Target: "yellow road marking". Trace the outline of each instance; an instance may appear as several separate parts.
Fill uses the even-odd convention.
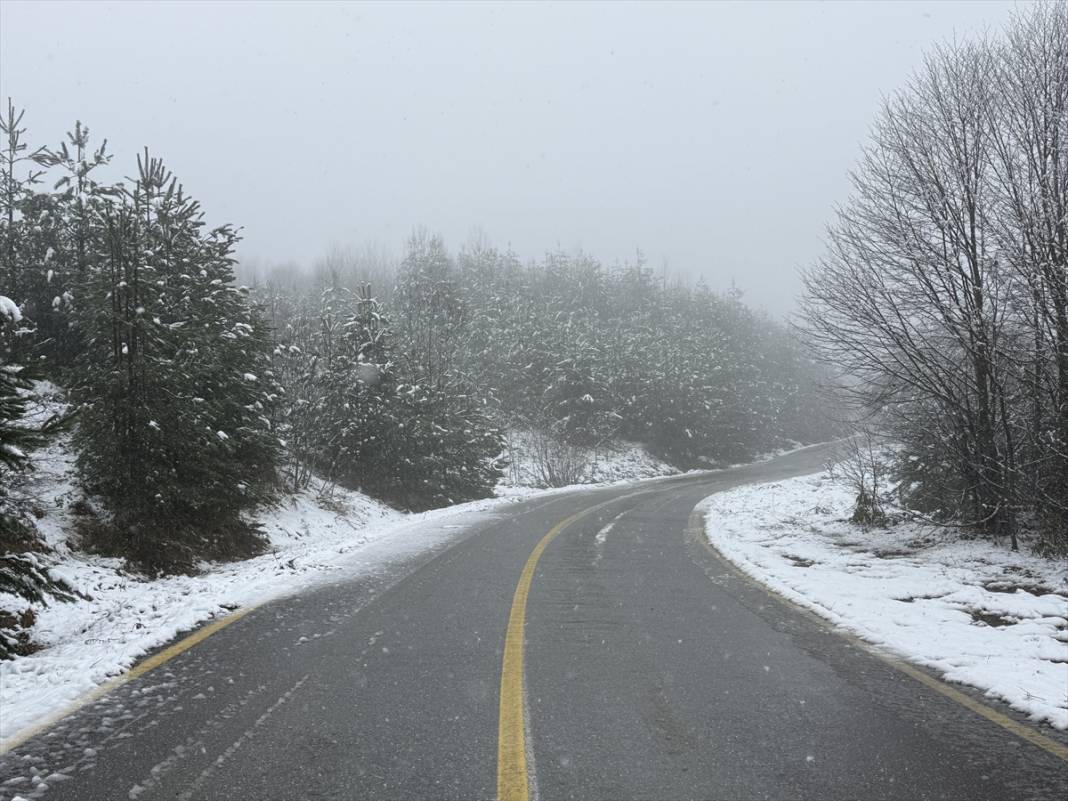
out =
[[[116,677],[95,688],[67,707],[52,715],[41,722],[24,730],[0,744],[0,756],[20,746],[30,739],[44,732],[66,717],[87,705],[99,699],[118,687],[146,674],[220,630],[242,618],[255,608],[250,606],[237,611],[225,617],[214,620],[176,643],[137,664],[127,672]]]
[[[891,667],[903,673],[1030,743],[1068,763],[1068,747],[1046,736],[1032,727],[1022,723],[984,704],[946,683],[910,664],[880,652],[868,643],[831,625],[828,621],[810,610],[798,605],[748,574],[720,553],[708,540],[704,532],[704,511],[696,507],[691,514],[689,521],[690,535],[696,538],[734,572],[775,599],[808,614],[836,634],[859,643],[869,653]]]
[[[530,786],[527,762],[527,756],[524,675],[524,631],[527,599],[537,564],[546,547],[566,528],[580,519],[608,505],[650,492],[646,490],[617,497],[587,508],[559,522],[541,538],[526,561],[514,594],[507,626],[502,665],[499,714],[497,780],[497,801],[528,801]]]
[[[501,678],[498,739],[497,786],[497,801],[528,801],[529,787],[526,754],[526,727],[524,709],[524,636],[526,603],[534,572],[541,555],[550,542],[569,525],[593,510],[587,509],[560,522],[542,537],[526,561],[514,594],[506,631]]]
[[[1068,763],[1068,746],[1062,745],[1025,724],[1019,722],[976,700],[964,693],[907,663],[886,658],[880,654],[876,654],[879,658],[918,681],[962,705],[981,716],[1004,728],[1024,740],[1043,749]]]

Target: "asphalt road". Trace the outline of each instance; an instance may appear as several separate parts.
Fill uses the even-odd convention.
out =
[[[826,458],[818,447],[754,466],[619,489],[579,491],[519,504],[461,533],[447,547],[393,564],[374,577],[322,588],[259,608],[0,758],[0,798],[91,799],[491,799],[498,794],[498,759],[503,736],[502,669],[507,673],[506,635],[524,570],[539,543],[544,545],[523,604],[522,695],[516,702],[529,798],[552,799],[1068,799],[1068,763],[934,690],[740,575],[701,542],[690,526],[691,510],[703,497],[732,486],[811,472]],[[561,520],[601,503],[549,540],[543,539]],[[1043,735],[1063,744],[1065,738],[1046,728]]]

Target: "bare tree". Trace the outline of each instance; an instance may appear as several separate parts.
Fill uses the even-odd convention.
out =
[[[1020,283],[1014,301],[1014,322],[1021,335],[1015,359],[1027,388],[1022,487],[1043,512],[1041,523],[1054,532],[1068,528],[1068,4],[1060,3],[1041,6],[1018,19],[996,55],[997,106],[992,117],[993,169],[997,181],[998,201],[992,220],[1001,253]]]
[[[1068,492],[1064,456],[1068,433],[1066,235],[1068,176],[1063,145],[1068,139],[1068,13],[1062,3],[1019,18],[1006,41],[946,45],[932,54],[907,88],[885,103],[863,160],[853,176],[854,192],[830,229],[828,255],[806,273],[804,309],[810,341],[823,359],[837,369],[842,387],[867,415],[880,415],[906,450],[910,480],[920,485],[925,504],[1016,545],[1020,512],[1041,517],[1063,509]]]

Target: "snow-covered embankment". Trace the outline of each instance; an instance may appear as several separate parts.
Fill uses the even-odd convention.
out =
[[[334,486],[325,496],[314,488],[285,498],[276,506],[261,510],[258,519],[270,541],[270,552],[246,561],[203,565],[200,574],[147,580],[125,570],[122,560],[91,555],[75,547],[76,520],[71,506],[82,496],[74,485],[73,453],[63,440],[35,454],[36,470],[27,476],[21,491],[33,498],[42,515],[35,525],[52,552],[35,556],[47,572],[84,596],[71,603],[32,604],[36,619],[30,633],[39,651],[0,663],[0,743],[56,714],[101,685],[132,667],[143,655],[204,622],[242,608],[289,595],[325,581],[349,579],[372,573],[387,563],[443,545],[481,517],[523,498],[563,491],[502,483],[497,497],[418,514],[401,513],[362,494]],[[599,485],[631,481],[678,471],[648,455],[639,445],[607,449],[584,480]],[[0,609],[20,610],[28,605],[22,598],[0,594]]]
[[[702,503],[709,542],[742,570],[788,598],[879,647],[935,671],[949,681],[970,685],[1057,729],[1068,730],[1068,565],[981,541],[962,539],[958,531],[910,523],[899,523],[887,529],[860,527],[849,522],[855,496],[845,484],[822,473],[768,484],[747,486],[712,496]]]

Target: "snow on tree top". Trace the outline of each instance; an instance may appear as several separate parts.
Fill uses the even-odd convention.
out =
[[[12,300],[6,296],[0,294],[0,315],[13,323],[19,323],[22,319],[22,314],[18,305]]]

